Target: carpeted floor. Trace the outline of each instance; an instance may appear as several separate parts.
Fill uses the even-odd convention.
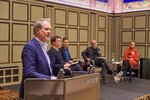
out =
[[[128,78],[125,78],[122,82],[118,83],[117,83],[114,81],[112,76],[109,76],[108,79],[109,83],[107,84],[105,84],[101,83],[100,88],[100,100],[132,100],[140,96],[142,96],[146,94],[149,94],[150,92],[150,80],[147,80],[134,78],[131,83],[129,83]],[[19,85],[14,85],[12,86],[7,86],[6,88],[13,90],[15,90],[19,92]]]
[[[118,83],[116,83],[113,79],[113,77],[108,77],[108,79],[109,83],[107,84],[105,84],[101,83],[101,86],[100,91],[101,91],[100,95],[101,99],[99,100],[132,100],[140,96],[142,96],[146,94],[150,94],[150,80],[146,80],[142,79],[133,78],[131,83],[129,83],[128,78],[125,78],[122,82]]]

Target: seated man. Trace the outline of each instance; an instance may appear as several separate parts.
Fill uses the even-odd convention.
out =
[[[111,70],[106,62],[106,60],[102,58],[99,57],[101,57],[101,53],[100,50],[97,46],[97,44],[96,40],[92,40],[91,43],[91,47],[89,47],[85,50],[82,52],[82,55],[85,60],[86,63],[88,63],[92,61],[93,60],[95,64],[96,65],[100,67],[102,67],[102,75],[103,83],[107,83],[106,76],[107,76],[107,72],[110,72],[108,73],[113,74],[112,70]]]
[[[71,64],[64,61],[62,56],[59,50],[59,47],[60,49],[62,45],[61,38],[60,36],[54,36],[51,38],[51,42],[52,46],[50,50],[49,49],[48,54],[50,58],[51,64],[53,67],[54,74],[56,77],[58,73],[60,69],[60,68],[64,69],[65,73],[65,75],[69,75],[70,74],[69,70],[74,71],[82,71],[82,68],[77,64]]]
[[[61,53],[64,61],[70,63],[70,64],[73,63],[73,59],[71,58],[70,53],[68,49],[69,41],[67,38],[63,38],[62,43],[63,41],[63,45],[62,46],[59,50]]]
[[[140,57],[140,55],[138,51],[135,47],[135,42],[133,41],[130,42],[130,47],[126,50],[124,54],[123,61],[122,71],[120,71],[120,73],[113,78],[118,78],[120,82],[120,79],[122,79],[122,77],[126,75],[126,74],[129,69],[129,74],[130,76],[129,81],[131,81],[132,74],[130,73],[132,73],[132,69],[136,69],[135,68],[138,64]]]

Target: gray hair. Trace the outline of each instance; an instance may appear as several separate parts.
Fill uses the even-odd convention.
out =
[[[37,29],[41,29],[42,28],[44,23],[43,22],[45,21],[49,23],[51,23],[51,22],[50,18],[40,18],[42,19],[38,19],[35,23],[33,27],[33,32],[35,33],[33,33],[35,36]]]

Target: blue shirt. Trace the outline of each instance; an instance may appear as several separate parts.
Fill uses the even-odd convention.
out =
[[[66,61],[70,61],[70,57],[69,53],[67,49],[64,49]]]

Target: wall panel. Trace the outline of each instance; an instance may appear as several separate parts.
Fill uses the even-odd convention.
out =
[[[5,19],[9,20],[10,18],[10,2],[5,0],[6,1],[2,1],[0,0],[0,19]]]
[[[79,25],[82,27],[88,27],[89,25],[89,14],[87,13],[82,13],[82,11],[79,15],[80,20],[79,24],[80,23]]]
[[[45,16],[45,7],[44,6],[34,5],[30,5],[30,21],[33,22],[38,19],[46,17]]]
[[[135,22],[134,25],[135,23],[135,28],[146,28],[146,16],[145,15],[137,16],[139,15],[135,16]]]
[[[99,30],[98,33],[97,38],[97,42],[101,43],[105,43],[106,41],[106,31],[104,30]]]
[[[21,62],[21,56],[22,50],[24,46],[24,45],[19,44],[15,44],[13,45],[12,46],[12,56],[11,54],[12,58],[12,62],[15,63]]]
[[[55,34],[53,35],[57,35],[62,37],[66,37],[66,28],[64,27],[56,27],[54,28],[54,32]]]
[[[10,40],[10,24],[8,23],[0,23],[0,42],[9,42]]]
[[[122,31],[121,36],[122,43],[129,43],[129,41],[133,40],[133,32],[131,31]]]
[[[75,26],[79,25],[78,24],[78,12],[74,11],[68,11],[68,25]]]
[[[24,21],[28,21],[28,4],[22,3],[13,2],[13,12],[12,10],[13,16],[12,15],[13,18],[11,19],[15,20]]]
[[[72,58],[77,59],[78,57],[78,46],[74,44],[70,44],[68,48],[70,52]]]
[[[70,42],[78,42],[78,29],[76,28],[68,28],[68,38]]]
[[[135,36],[134,34],[135,38],[135,42],[138,43],[146,43],[146,31],[135,31]]]
[[[89,30],[87,29],[79,29],[79,42],[86,42],[87,43],[89,39]]]
[[[99,14],[98,19],[98,28],[106,28],[106,16],[100,16]]]
[[[13,31],[12,36],[12,41],[15,42],[27,42],[28,40],[28,25],[26,24],[13,23],[12,28],[12,33]]]
[[[125,16],[127,17],[122,17],[122,28],[125,29],[132,29],[133,27],[133,17],[131,16]]]
[[[55,21],[55,24],[66,25],[66,10],[60,9],[55,9],[55,19],[54,17]]]
[[[7,44],[0,44],[0,64],[6,63],[6,64],[10,62],[10,58],[9,60],[10,56],[10,46]],[[1,66],[0,65],[0,67],[1,67]]]

